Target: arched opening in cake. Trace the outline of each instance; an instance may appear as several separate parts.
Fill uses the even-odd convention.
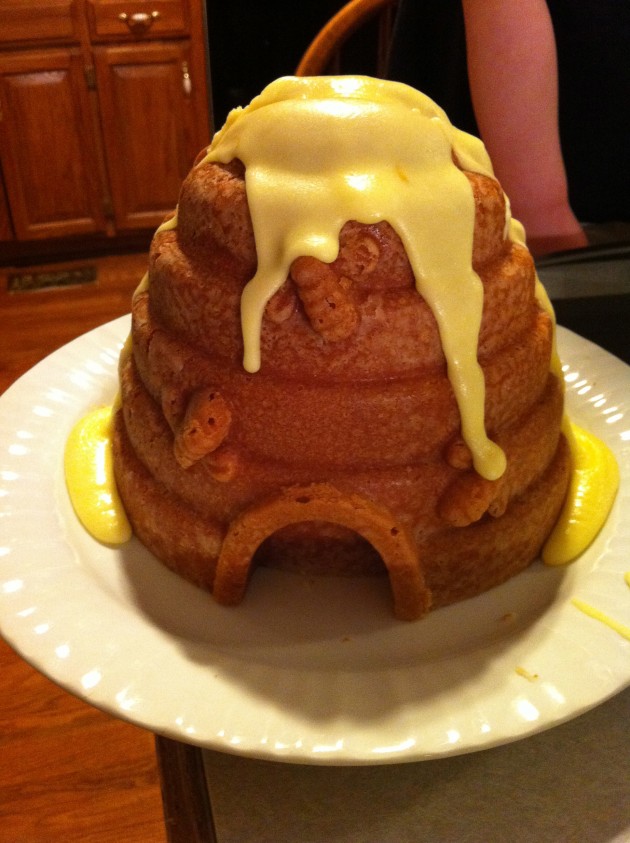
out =
[[[325,522],[352,530],[372,546],[382,560],[389,577],[396,617],[413,621],[427,612],[431,604],[431,595],[425,583],[416,546],[409,531],[385,508],[355,494],[345,494],[328,484],[314,484],[310,486],[284,489],[274,496],[249,508],[232,522],[225,537],[218,560],[212,594],[218,602],[227,605],[239,603],[243,598],[256,552],[266,539],[285,528],[306,523]]]
[[[263,540],[254,555],[254,564],[284,570],[316,575],[351,576],[357,575],[384,576],[388,573],[381,556],[371,543],[354,530],[331,521],[312,520],[293,523],[280,528]]]

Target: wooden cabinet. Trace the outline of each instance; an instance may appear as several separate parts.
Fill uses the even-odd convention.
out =
[[[82,236],[109,238],[155,228],[176,203],[180,185],[200,149],[210,141],[210,110],[206,66],[206,38],[202,6],[199,0],[52,0],[42,3],[0,0],[0,162],[4,184],[0,183],[0,241],[12,237],[18,243]]]
[[[185,36],[191,33],[190,7],[181,0],[151,0],[147,3],[125,0],[88,0],[88,16],[91,41],[117,41],[126,39],[130,41],[147,36],[155,38]]]
[[[73,0],[4,0],[0,0],[0,39],[4,46],[30,44],[41,41],[48,43],[71,42],[78,42],[80,38],[80,4]]]
[[[10,241],[14,239],[14,235],[12,226],[6,194],[2,180],[0,178],[0,244],[3,241]]]
[[[202,127],[197,125],[199,115],[194,108],[190,82],[190,47],[187,41],[129,46],[106,46],[95,49],[96,78],[103,123],[103,133],[106,163],[109,174],[115,224],[118,229],[144,228],[157,225],[173,206],[173,197],[177,197],[179,187],[201,146],[198,141]]]
[[[95,132],[85,81],[82,56],[78,50],[71,48],[56,48],[47,50],[25,51],[0,56],[2,127],[2,164],[15,235],[19,240],[92,233],[106,230],[98,168]]]

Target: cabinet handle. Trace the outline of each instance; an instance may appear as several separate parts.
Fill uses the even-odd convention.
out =
[[[182,84],[184,93],[187,97],[191,95],[192,89],[192,83],[189,71],[188,61],[182,61]]]
[[[140,12],[129,14],[123,12],[118,15],[118,19],[122,22],[126,24],[130,31],[135,35],[143,35],[149,30],[154,22],[160,17],[160,13],[154,10],[150,13]]]

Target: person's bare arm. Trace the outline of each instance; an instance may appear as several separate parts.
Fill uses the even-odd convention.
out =
[[[566,175],[559,141],[557,60],[553,27],[545,0],[463,0],[467,46],[469,79],[473,104],[480,132],[492,160],[496,174],[511,201],[513,214],[525,227],[532,250],[540,252],[586,245],[586,237],[569,204]]]

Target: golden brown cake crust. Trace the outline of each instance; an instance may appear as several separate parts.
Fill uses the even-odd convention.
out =
[[[241,163],[226,165],[202,163],[186,178],[180,199],[177,226],[157,233],[151,247],[148,288],[135,295],[132,312],[133,353],[121,366],[122,410],[117,414],[114,452],[117,484],[137,535],[157,556],[183,576],[213,591],[218,600],[231,604],[242,597],[252,566],[259,563],[314,573],[389,573],[397,616],[414,619],[432,608],[471,596],[510,577],[535,559],[557,516],[567,488],[570,465],[567,447],[560,431],[563,408],[562,387],[550,372],[553,323],[536,301],[534,265],[526,248],[505,239],[505,199],[498,184],[488,177],[466,173],[473,190],[476,211],[472,261],[485,290],[477,356],[485,378],[485,429],[507,456],[507,469],[499,480],[486,480],[473,469],[471,453],[462,440],[458,407],[449,379],[435,317],[418,292],[401,240],[388,222],[365,225],[350,220],[341,228],[339,256],[329,265],[305,256],[293,261],[286,282],[267,304],[262,325],[260,372],[244,371],[239,299],[256,268],[256,256]]]
[[[395,614],[401,619],[416,619],[430,609],[471,597],[497,585],[524,569],[535,559],[560,512],[571,466],[567,443],[562,436],[550,465],[497,519],[489,515],[463,528],[447,526],[429,533],[417,532],[414,543],[413,530],[391,516],[391,510],[376,507],[366,498],[350,493],[344,494],[331,484],[284,487],[280,495],[264,497],[250,508],[242,510],[226,530],[219,522],[173,500],[173,494],[157,483],[135,455],[127,440],[122,415],[116,414],[117,481],[135,531],[146,546],[176,572],[215,593],[216,599],[229,605],[241,600],[255,559],[272,566],[309,573],[360,574],[380,572],[370,548],[381,551],[392,584]],[[329,533],[319,530],[283,535],[282,527],[290,524],[302,525],[307,518],[315,527],[333,517],[350,532]],[[277,542],[263,555],[255,555],[269,537]],[[317,505],[308,513],[302,499]],[[357,534],[370,543],[367,548],[355,538]],[[393,537],[402,547],[388,548]],[[218,590],[216,586],[217,568],[222,575]]]

